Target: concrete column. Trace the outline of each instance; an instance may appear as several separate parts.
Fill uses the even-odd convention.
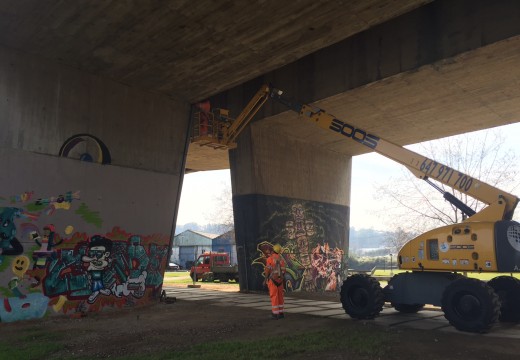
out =
[[[146,304],[159,299],[180,195],[189,122],[189,104],[127,86],[0,46],[0,165],[0,224],[0,301],[8,305],[0,307],[0,322],[8,322],[38,318],[48,315],[84,313]]]
[[[351,158],[317,148],[313,144],[289,139],[288,134],[273,133],[266,122],[258,122],[251,125],[241,137],[237,149],[230,152],[230,164],[232,180],[237,251],[241,281],[241,291],[262,290],[263,272],[267,252],[278,242],[282,247],[288,266],[285,286],[288,291],[308,291],[312,292],[331,291],[338,289],[342,263],[348,249],[348,241],[351,165]]]

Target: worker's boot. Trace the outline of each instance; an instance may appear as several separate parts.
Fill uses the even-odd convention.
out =
[[[284,317],[284,313],[279,313],[278,315],[278,319],[283,319]]]
[[[272,313],[270,317],[272,320],[278,320],[279,316],[276,314]]]

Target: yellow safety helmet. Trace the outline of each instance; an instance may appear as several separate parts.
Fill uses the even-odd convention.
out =
[[[273,251],[278,254],[281,252],[282,248],[280,244],[275,244],[273,247]]]

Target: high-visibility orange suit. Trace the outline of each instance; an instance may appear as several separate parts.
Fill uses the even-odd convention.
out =
[[[196,108],[197,107],[200,109],[199,118],[199,136],[204,136],[208,135],[208,128],[210,124],[210,110],[211,108],[209,100],[207,100],[196,104]]]
[[[277,319],[284,318],[284,277],[286,266],[284,259],[279,253],[281,252],[281,246],[277,244],[273,248],[273,252],[267,259],[264,273],[267,284],[269,290],[269,294],[272,306],[272,318]]]

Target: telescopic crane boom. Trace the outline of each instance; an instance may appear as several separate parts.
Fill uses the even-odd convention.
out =
[[[298,103],[284,97],[282,91],[274,88],[271,91],[271,97],[287,106],[301,115],[306,117],[322,128],[363,145],[386,157],[391,159],[405,166],[417,177],[427,181],[431,184],[430,178],[470,196],[488,205],[487,209],[477,213],[452,195],[437,187],[435,188],[442,192],[445,198],[470,217],[465,221],[474,221],[485,220],[489,221],[508,220],[512,218],[515,208],[519,200],[516,196],[494,187],[459,171],[398,145],[394,144],[371,133],[337,118],[322,109],[308,105]]]
[[[488,331],[496,320],[520,323],[520,281],[511,274],[520,272],[520,223],[511,220],[516,206],[519,200],[516,196],[492,186],[443,164],[383,139],[348,122],[339,119],[319,108],[295,102],[282,96],[281,90],[271,89],[270,96],[326,130],[363,145],[407,167],[415,176],[425,180],[443,193],[445,198],[469,216],[460,223],[445,226],[431,230],[412,239],[401,248],[398,255],[399,268],[406,271],[393,276],[383,290],[376,278],[363,274],[355,274],[347,277],[341,288],[341,301],[346,313],[356,319],[371,319],[379,315],[385,302],[390,303],[398,312],[411,313],[420,311],[426,303],[442,307],[447,320],[459,330],[479,333]],[[452,195],[433,183],[430,178],[487,204],[485,208],[477,213]],[[512,276],[500,274],[487,282],[462,276],[469,272],[485,272],[506,273]]]

